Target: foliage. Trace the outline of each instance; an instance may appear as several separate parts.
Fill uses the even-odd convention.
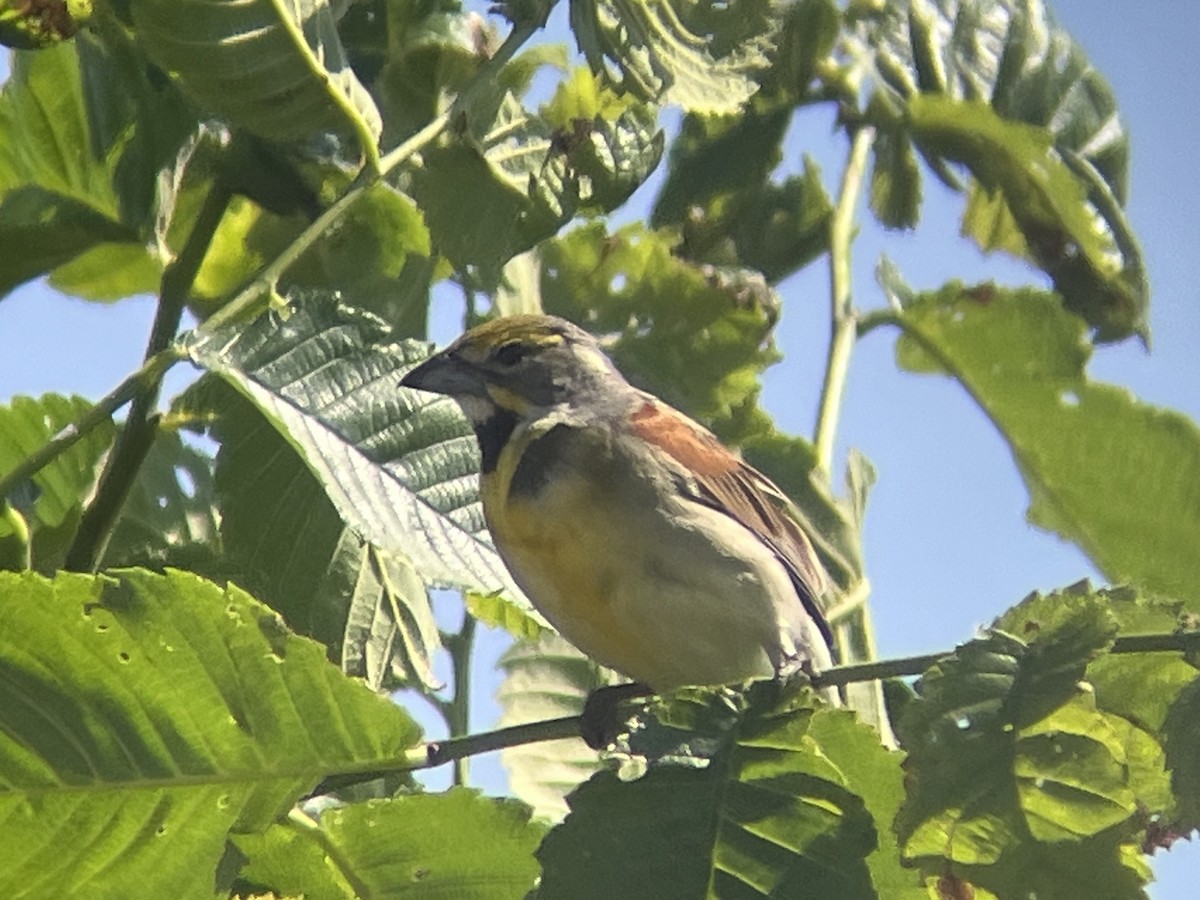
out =
[[[566,897],[1145,897],[1149,853],[1199,826],[1200,430],[1186,418],[1086,376],[1094,344],[1146,336],[1149,293],[1138,243],[1124,215],[1130,145],[1110,88],[1038,0],[911,0],[889,3],[568,0],[577,56],[536,38],[553,0],[502,3],[505,28],[452,0],[328,2],[6,4],[0,24],[16,50],[0,102],[0,290],[37,278],[91,302],[155,292],[159,307],[144,366],[103,399],[17,397],[0,410],[0,813],[11,837],[0,879],[5,896],[220,895]],[[1080,585],[1024,599],[980,635],[938,658],[820,674],[843,688],[857,716],[804,685],[765,683],[681,692],[628,706],[616,743],[599,756],[572,735],[587,692],[614,679],[562,642],[521,595],[486,533],[477,492],[478,454],[469,424],[451,403],[398,389],[399,377],[425,357],[434,286],[462,291],[469,321],[499,312],[546,309],[594,331],[631,379],[704,421],[791,497],[837,587],[831,614],[844,664],[873,657],[863,525],[874,468],[853,454],[843,492],[830,483],[832,436],[855,339],[877,327],[895,331],[898,369],[955,379],[1010,448],[1030,495],[1029,520],[1079,547],[1115,587]],[[853,306],[845,281],[859,193],[886,229],[917,230],[929,175],[964,193],[963,235],[1040,268],[1054,288],[951,284],[917,293],[885,262],[875,308]],[[759,401],[761,373],[783,355],[773,335],[792,273],[820,262],[832,269],[832,340],[814,441],[781,432]],[[468,736],[467,693],[476,623],[504,628],[518,640],[500,663],[504,732]],[[502,747],[515,799],[423,790],[412,770]],[[834,184],[788,137],[801,109],[832,107],[851,148]],[[425,744],[405,710],[379,693],[403,686],[445,718],[452,740]],[[610,224],[665,161],[647,223]],[[186,359],[203,374],[155,414],[164,372]],[[433,589],[462,592],[462,629],[446,634],[433,614]],[[888,692],[895,748],[872,676],[920,676]],[[455,683],[443,686],[434,660],[447,654]]]

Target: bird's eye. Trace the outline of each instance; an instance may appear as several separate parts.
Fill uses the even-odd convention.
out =
[[[526,354],[528,348],[520,342],[510,342],[499,347],[493,355],[494,361],[500,365],[506,367],[511,367],[517,364],[523,360]]]

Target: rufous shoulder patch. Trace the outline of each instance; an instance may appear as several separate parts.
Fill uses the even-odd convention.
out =
[[[661,449],[690,471],[701,476],[715,476],[735,471],[741,464],[739,459],[725,447],[711,434],[674,409],[648,398],[644,403],[629,416],[630,428],[636,436]]]

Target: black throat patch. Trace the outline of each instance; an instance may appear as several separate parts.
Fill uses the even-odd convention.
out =
[[[481,452],[481,470],[484,475],[494,472],[498,464],[502,450],[511,437],[518,423],[518,417],[515,412],[497,407],[493,415],[482,422],[474,424],[474,429]]]

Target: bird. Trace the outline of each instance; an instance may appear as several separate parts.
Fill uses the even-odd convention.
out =
[[[691,418],[627,381],[591,333],[562,318],[537,313],[494,318],[469,330],[402,376],[401,386],[452,397],[472,425],[480,450],[480,491],[484,517],[497,552],[535,608],[583,653],[657,695],[684,686],[726,685],[829,668],[834,658],[832,633],[821,609],[830,581],[783,491]]]

